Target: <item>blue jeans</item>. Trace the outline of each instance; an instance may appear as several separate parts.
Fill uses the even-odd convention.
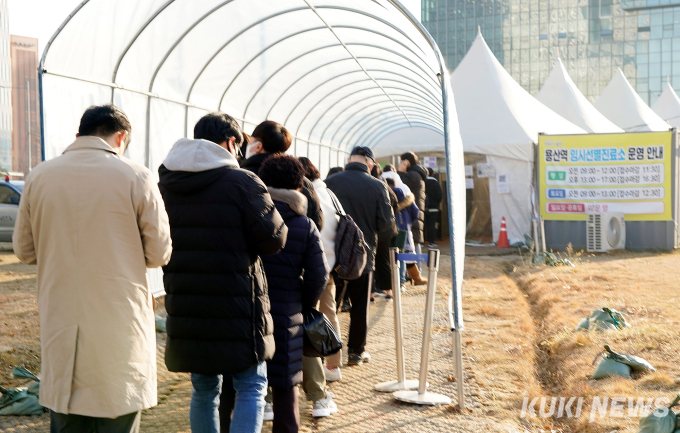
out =
[[[244,371],[231,376],[233,388],[236,393],[235,403],[229,433],[253,433],[261,431],[267,386],[266,363],[262,362]],[[190,424],[192,433],[220,433],[220,426],[218,409],[222,384],[222,375],[208,376],[192,373],[191,378],[193,389],[190,410]]]
[[[400,281],[402,285],[405,284],[406,280],[406,272],[407,270],[405,261],[401,260],[403,261],[400,261]]]

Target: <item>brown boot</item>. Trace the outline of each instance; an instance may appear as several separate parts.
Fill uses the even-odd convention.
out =
[[[416,286],[422,285],[426,285],[427,283],[427,279],[423,279],[420,274],[420,272],[417,265],[407,267],[407,271],[411,278],[412,284]]]

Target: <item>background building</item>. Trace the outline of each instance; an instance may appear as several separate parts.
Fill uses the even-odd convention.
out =
[[[680,90],[680,2],[676,0],[422,0],[422,21],[439,45],[450,70],[454,70],[471,45],[479,27],[487,43],[498,59],[518,83],[535,96],[548,76],[557,57],[561,58],[568,72],[583,94],[593,102],[597,99],[619,66],[643,100],[652,105],[661,92],[668,76],[675,91]]]
[[[11,80],[9,18],[7,0],[0,0],[0,167],[5,170],[12,170],[12,117],[11,90],[12,84]]]
[[[31,143],[30,150],[31,168],[41,161],[41,156],[38,101],[38,39],[11,35],[12,82],[13,131],[12,136],[12,162],[11,166],[13,171],[28,174],[29,150],[28,146],[29,134]]]

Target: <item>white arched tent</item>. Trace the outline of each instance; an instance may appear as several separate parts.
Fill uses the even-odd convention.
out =
[[[555,61],[554,67],[540,91],[537,95],[536,99],[555,112],[579,127],[590,133],[619,133],[624,131],[611,122],[594,107],[581,92],[568,74],[560,58]]]
[[[284,124],[294,136],[293,154],[309,157],[323,173],[332,165],[344,165],[350,149],[356,145],[373,145],[394,132],[415,127],[441,132],[447,156],[447,176],[452,257],[451,326],[458,342],[463,325],[461,301],[465,226],[465,186],[462,148],[447,70],[435,42],[420,23],[397,0],[84,0],[59,28],[46,47],[40,64],[41,123],[44,159],[56,158],[73,139],[82,113],[89,105],[113,102],[129,115],[133,128],[129,157],[155,171],[174,142],[180,137],[191,137],[194,123],[206,112],[220,110],[238,119],[247,133],[266,118]],[[152,287],[163,287],[157,272],[149,274]],[[462,367],[458,361],[457,368],[462,384]]]
[[[620,67],[594,105],[597,110],[615,124],[627,132],[666,131],[670,128],[669,124],[658,116],[640,97],[635,91],[624,75]]]
[[[464,150],[471,153],[486,155],[486,161],[493,166],[497,175],[505,175],[509,185],[509,191],[499,191],[495,176],[489,179],[489,194],[494,241],[499,237],[501,218],[505,217],[507,225],[507,234],[511,243],[524,240],[524,234],[530,233],[532,207],[531,202],[531,189],[534,155],[539,133],[562,134],[581,134],[585,131],[566,120],[539,102],[519,85],[497,60],[479,32],[468,52],[452,75],[452,84]]]
[[[668,81],[657,101],[652,106],[653,111],[660,117],[669,123],[672,127],[680,127],[680,99],[671,85]]]

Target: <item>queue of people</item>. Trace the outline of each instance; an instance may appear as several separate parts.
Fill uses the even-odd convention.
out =
[[[157,404],[154,304],[145,269],[163,266],[168,319],[165,363],[169,371],[189,373],[193,389],[189,415],[192,433],[260,432],[263,422],[273,420],[273,432],[297,432],[300,424],[298,388],[301,384],[315,417],[329,416],[339,411],[325,383],[341,380],[342,352],[323,358],[303,356],[304,314],[314,308],[324,313],[339,334],[337,296],[346,293],[351,305],[346,365],[359,366],[371,360],[367,350],[368,314],[374,280],[391,300],[388,249],[402,231],[405,251],[412,252],[424,242],[423,223],[428,220],[428,242],[434,242],[430,217],[442,197],[425,193],[427,174],[411,151],[403,155],[398,170],[388,166],[383,174],[370,147],[355,147],[345,167],[332,168],[325,181],[309,159],[287,155],[293,137],[283,125],[265,120],[248,137],[227,113],[208,113],[194,125],[194,139],[178,139],[158,169],[158,185],[148,169],[124,157],[133,128],[123,111],[110,104],[86,109],[74,141],[61,156],[36,166],[26,180],[13,239],[16,256],[25,263],[38,265],[42,365],[40,403],[50,409],[51,432],[139,432],[141,411]],[[347,213],[363,233],[367,258],[362,275],[345,282],[333,276],[339,215]],[[414,284],[424,284],[416,264],[404,266]]]

